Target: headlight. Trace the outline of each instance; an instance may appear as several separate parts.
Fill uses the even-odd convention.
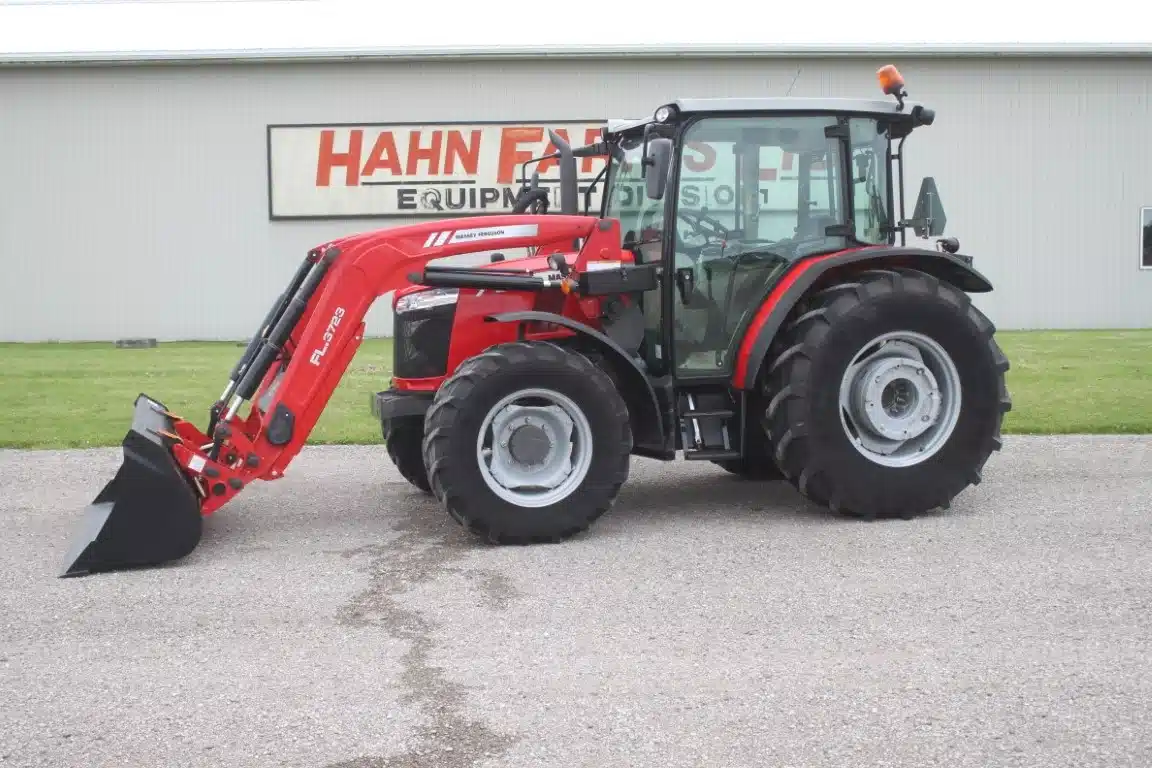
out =
[[[455,303],[458,299],[459,289],[453,288],[438,288],[414,293],[403,296],[398,300],[395,306],[396,313],[402,313]]]

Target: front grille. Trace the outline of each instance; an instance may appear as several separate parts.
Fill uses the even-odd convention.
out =
[[[395,315],[393,376],[400,378],[423,378],[440,376],[446,373],[451,334],[456,307],[454,303]]]

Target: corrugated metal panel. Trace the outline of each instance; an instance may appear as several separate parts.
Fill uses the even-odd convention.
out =
[[[241,338],[252,331],[306,249],[331,237],[396,221],[271,222],[267,219],[266,123],[567,119],[638,115],[673,97],[781,95],[802,65],[794,96],[874,96],[877,60],[708,61],[667,59],[624,62],[417,63],[22,70],[0,71],[0,261],[0,339]],[[1152,62],[1141,60],[921,60],[899,62],[912,97],[938,109],[937,123],[908,141],[908,188],[914,197],[921,174],[935,174],[949,216],[948,227],[999,289],[980,301],[1001,327],[1112,327],[1152,325],[1152,272],[1139,272],[1139,210],[1152,202],[1152,150],[1145,138],[1152,126],[1148,85]],[[369,316],[369,333],[390,333],[385,300]]]

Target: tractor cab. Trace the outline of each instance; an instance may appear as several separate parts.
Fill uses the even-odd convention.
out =
[[[603,135],[610,154],[600,216],[620,221],[624,247],[640,262],[655,265],[661,289],[641,296],[645,330],[642,355],[651,375],[673,375],[675,379],[730,378],[744,333],[770,290],[797,260],[850,249],[894,245],[897,233],[905,234],[900,146],[914,128],[933,123],[933,111],[902,101],[788,98],[684,99],[659,107],[650,120],[610,122]],[[926,178],[914,223],[920,235],[942,235],[943,216],[932,180]]]

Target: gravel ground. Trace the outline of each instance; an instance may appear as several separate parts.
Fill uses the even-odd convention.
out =
[[[118,465],[119,452],[0,452],[0,513],[8,531],[0,552],[0,766],[297,766],[310,768],[435,767],[776,766],[1120,767],[1152,765],[1152,438],[1131,438],[1010,438],[984,477],[947,512],[908,522],[863,523],[824,515],[783,486],[741,483],[711,465],[638,461],[618,507],[584,536],[556,547],[489,548],[471,540],[431,502],[402,482],[381,448],[307,448],[282,481],[252,487],[209,520],[201,548],[176,566],[78,579],[56,579],[80,510]]]

